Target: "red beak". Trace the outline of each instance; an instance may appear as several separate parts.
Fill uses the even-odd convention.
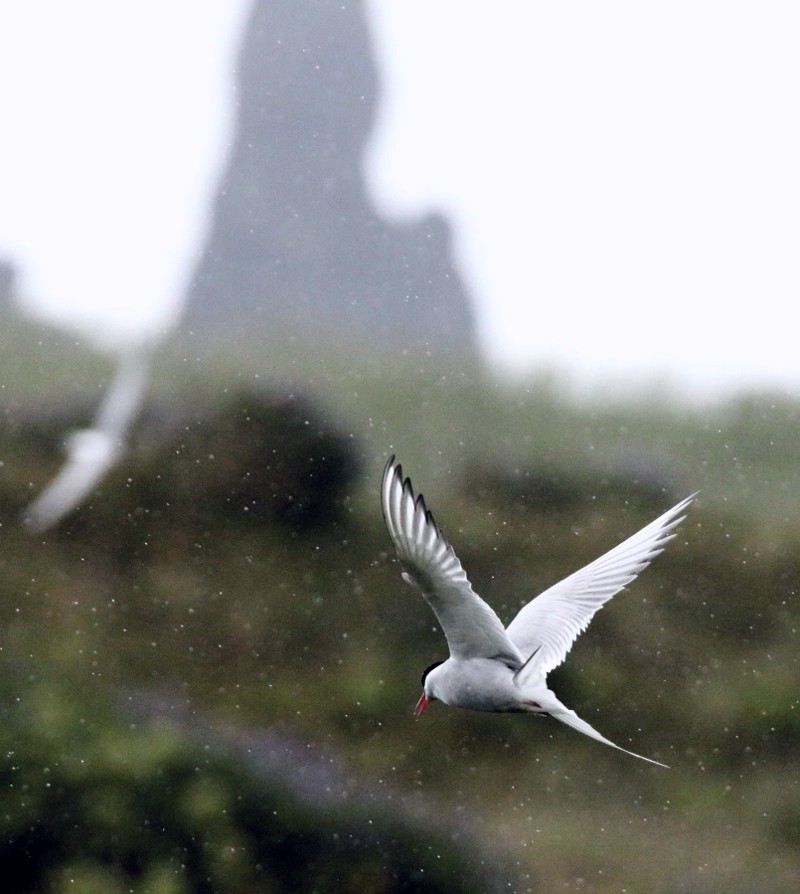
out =
[[[415,707],[414,712],[416,717],[419,718],[428,706],[429,702],[424,690]]]

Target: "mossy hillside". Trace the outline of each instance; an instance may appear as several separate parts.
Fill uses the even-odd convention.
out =
[[[97,704],[119,705],[120,692],[157,693],[236,729],[280,729],[339,754],[358,778],[375,783],[378,801],[424,794],[447,816],[480,817],[477,834],[537,890],[591,877],[594,890],[650,890],[654,864],[666,867],[660,891],[681,891],[682,879],[712,877],[718,886],[767,880],[770,890],[792,890],[797,682],[798,499],[790,440],[796,437],[798,406],[787,398],[751,396],[703,410],[666,403],[582,404],[549,382],[497,386],[473,377],[422,374],[412,383],[371,362],[361,373],[353,363],[319,390],[273,391],[247,373],[209,372],[202,382],[175,374],[171,391],[162,378],[130,454],[83,508],[53,532],[33,537],[18,524],[19,511],[57,466],[64,419],[50,427],[19,398],[3,432],[2,571],[0,590],[8,705],[30,684],[61,691],[53,682],[68,679],[77,717],[91,717]],[[532,595],[610,547],[692,490],[703,489],[674,541],[642,576],[598,615],[551,682],[564,701],[619,744],[672,764],[670,772],[645,766],[544,719],[471,714],[435,706],[417,723],[411,716],[422,668],[445,655],[445,644],[421,598],[401,582],[380,515],[376,486],[388,451],[397,451],[460,556],[476,588],[506,620]],[[339,474],[317,491],[320,520],[273,511],[309,482],[320,455],[337,456]],[[31,747],[30,774],[85,746],[72,732],[61,743]],[[127,738],[124,716],[110,735]]]

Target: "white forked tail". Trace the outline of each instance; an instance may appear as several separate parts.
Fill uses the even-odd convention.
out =
[[[633,752],[614,743],[595,730],[589,723],[583,720],[572,710],[563,705],[552,692],[548,691],[549,699],[545,701],[540,700],[543,709],[554,718],[568,726],[598,741],[627,754],[661,767],[668,768],[668,765]]]

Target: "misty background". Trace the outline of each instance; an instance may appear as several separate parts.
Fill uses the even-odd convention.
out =
[[[798,759],[799,403],[795,330],[798,232],[797,11],[789,3],[559,6],[511,2],[489,12],[480,4],[262,0],[219,4],[34,3],[0,9],[0,397],[0,854],[9,891],[40,892],[376,891],[791,892],[800,884],[800,763]],[[452,543],[475,587],[506,622],[534,595],[615,545],[692,491],[701,493],[667,550],[595,619],[549,682],[560,697],[612,740],[672,767],[649,767],[547,721],[433,708],[413,722],[421,671],[446,652],[429,608],[401,582],[380,511],[377,482],[387,457],[395,451]]]
[[[793,4],[674,4],[664,10],[642,10],[632,2],[579,11],[509,3],[490,15],[479,6],[376,1],[335,10],[328,4],[297,8],[311,20],[304,31],[277,12],[245,2],[111,8],[85,0],[68,10],[45,1],[2,11],[4,163],[0,172],[0,249],[16,269],[19,299],[27,306],[108,339],[169,327],[185,306],[186,322],[256,309],[277,329],[301,312],[296,294],[287,300],[294,267],[309,263],[293,225],[336,257],[338,298],[315,299],[314,265],[303,271],[303,300],[315,303],[315,319],[343,311],[342,328],[372,313],[399,314],[402,301],[421,289],[414,281],[397,290],[371,264],[429,241],[419,281],[428,276],[436,301],[421,294],[416,326],[435,339],[471,316],[472,341],[493,367],[516,373],[546,367],[572,377],[583,387],[602,381],[617,390],[658,380],[685,395],[714,396],[745,385],[797,386],[797,362],[790,326],[800,278],[795,258],[800,140],[796,115],[798,19]],[[424,265],[441,264],[458,283]],[[371,259],[353,256],[366,243]]]

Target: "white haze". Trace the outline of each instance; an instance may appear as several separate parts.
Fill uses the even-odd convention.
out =
[[[499,370],[515,373],[548,366],[568,372],[578,383],[667,381],[689,393],[712,394],[754,384],[793,390],[800,382],[800,353],[796,349],[800,229],[799,7],[791,3],[678,2],[652,5],[631,2],[547,4],[518,0],[491,7],[445,0],[368,0],[384,90],[374,137],[365,154],[365,172],[378,209],[390,217],[412,217],[434,209],[446,213],[454,228],[456,257],[474,298],[483,350]],[[0,9],[0,112],[4,125],[0,189],[0,252],[19,265],[24,292],[38,312],[82,326],[108,341],[168,327],[174,319],[208,223],[207,216],[233,134],[233,65],[249,2],[105,4],[99,0],[34,0]]]

